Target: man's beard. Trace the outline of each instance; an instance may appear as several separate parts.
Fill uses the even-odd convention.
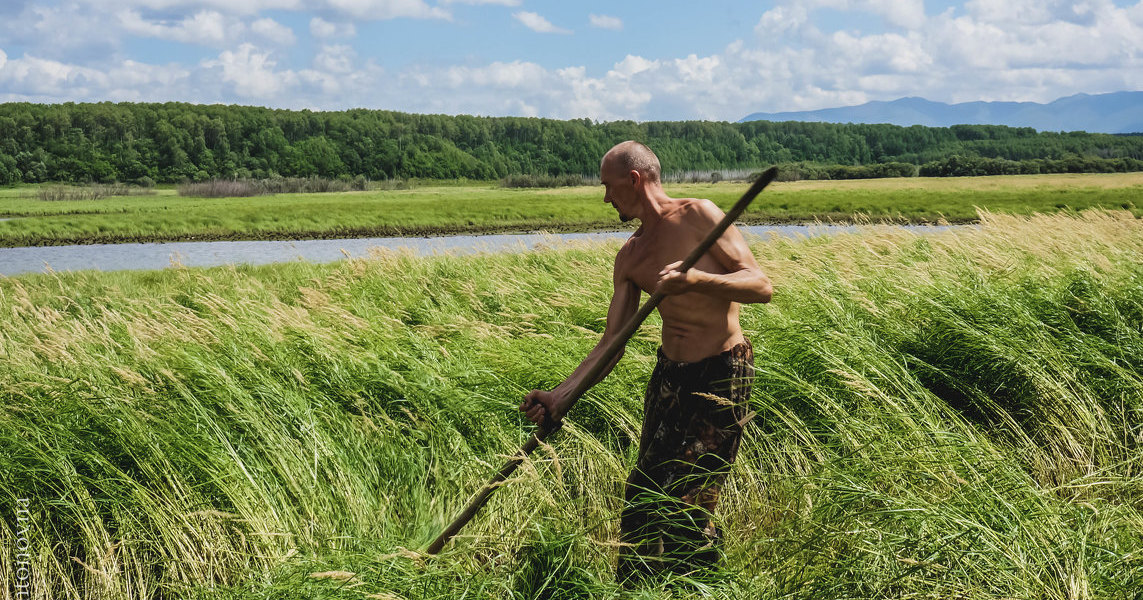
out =
[[[621,222],[625,223],[633,219],[633,217],[619,213],[619,218]]]

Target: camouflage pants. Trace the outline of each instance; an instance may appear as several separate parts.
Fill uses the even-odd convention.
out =
[[[737,454],[743,428],[749,417],[748,403],[753,375],[753,356],[751,344],[746,341],[721,354],[690,363],[667,360],[661,349],[645,395],[645,414],[637,464],[626,481],[625,504],[621,518],[621,550],[617,572],[618,581],[627,583],[638,577],[669,572],[681,574],[715,566],[721,555],[721,534],[711,519],[723,483]]]

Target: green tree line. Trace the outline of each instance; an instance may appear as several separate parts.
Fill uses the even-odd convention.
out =
[[[325,177],[363,176],[375,180],[393,178],[464,178],[488,180],[521,174],[558,175],[596,173],[601,155],[613,144],[626,139],[642,140],[658,152],[665,171],[756,168],[775,163],[801,163],[847,167],[833,172],[845,177],[920,174],[954,175],[969,174],[1143,170],[1143,136],[1119,136],[1078,132],[1046,132],[1001,126],[964,125],[945,128],[760,121],[737,123],[699,121],[657,122],[562,120],[532,118],[426,115],[359,109],[331,112],[294,111],[243,106],[109,102],[56,104],[0,103],[0,185],[23,182],[201,181],[214,178]]]

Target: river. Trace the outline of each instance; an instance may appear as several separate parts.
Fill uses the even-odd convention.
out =
[[[318,240],[185,242],[110,244],[0,248],[0,274],[8,276],[34,272],[83,270],[92,269],[104,271],[160,269],[177,265],[190,266],[213,266],[244,263],[253,265],[305,260],[315,262],[331,262],[345,258],[367,256],[370,248],[408,249],[416,254],[527,251],[539,245],[549,245],[560,241],[626,239],[631,231],[589,233],[464,235],[432,237],[395,237]],[[758,225],[738,227],[745,235],[763,238],[824,235],[855,230],[854,226],[832,225]],[[916,232],[936,232],[948,227],[924,226],[900,226]]]

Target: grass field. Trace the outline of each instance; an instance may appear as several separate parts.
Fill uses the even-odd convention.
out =
[[[46,202],[34,198],[33,187],[0,189],[0,220],[0,246],[195,240],[298,239],[499,232],[528,230],[577,231],[620,227],[613,210],[602,202],[602,186],[542,190],[498,188],[495,184],[440,182],[419,184],[415,189],[214,199],[177,197],[169,188],[155,196],[113,198],[80,202]],[[749,223],[885,220],[931,224],[942,219],[955,223],[976,221],[976,206],[996,212],[1017,214],[1048,213],[1097,207],[1128,210],[1143,216],[1143,173],[955,178],[920,178],[776,183],[755,202],[743,220]],[[747,187],[743,183],[723,182],[715,184],[669,184],[665,190],[678,197],[706,197],[727,208]]]
[[[726,570],[715,580],[673,581],[626,593],[612,583],[621,483],[633,461],[643,385],[653,365],[659,323],[652,317],[613,374],[576,405],[564,430],[534,457],[437,559],[417,554],[530,431],[514,409],[526,389],[556,384],[594,344],[602,328],[615,245],[576,245],[522,254],[417,258],[395,252],[335,263],[106,273],[82,272],[0,278],[0,399],[0,581],[14,582],[18,540],[27,539],[33,598],[304,598],[375,599],[686,598],[1137,598],[1143,583],[1143,227],[1131,212],[1089,212],[1079,216],[983,216],[982,227],[921,236],[890,229],[758,245],[753,250],[776,285],[772,305],[745,307],[742,322],[758,353],[752,425],[718,511],[728,538]],[[32,516],[27,532],[16,530],[14,514],[26,503]]]

